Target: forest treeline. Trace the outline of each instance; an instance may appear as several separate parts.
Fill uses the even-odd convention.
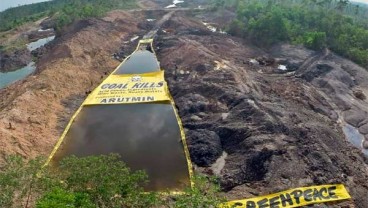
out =
[[[280,42],[290,42],[296,44],[303,44],[307,47],[316,50],[320,50],[326,47],[343,56],[350,59],[368,69],[368,5],[351,3],[347,0],[213,0],[213,8],[217,10],[222,9],[227,9],[236,11],[236,19],[229,25],[227,29],[230,34],[248,39],[257,45],[263,47],[268,47]]]
[[[133,8],[135,5],[135,0],[52,0],[54,1],[41,2],[8,9],[0,13],[0,31],[5,31],[10,30],[27,22],[32,22],[38,20],[43,17],[53,17],[56,21],[55,28],[59,29],[65,25],[70,23],[77,19],[80,19],[88,17],[96,17],[104,15],[108,11],[115,9],[124,9]]]

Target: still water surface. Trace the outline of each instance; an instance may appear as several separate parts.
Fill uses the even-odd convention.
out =
[[[23,79],[35,71],[36,67],[34,62],[31,62],[26,66],[14,71],[4,73],[0,72],[0,89],[1,89],[19,80]],[[45,38],[32,42],[27,45],[28,50],[32,51],[44,45],[53,40],[54,40],[55,36],[52,36]]]
[[[358,129],[348,124],[347,124],[343,127],[343,131],[349,142],[353,144],[356,148],[361,149],[363,153],[367,156],[368,156],[368,151],[367,149],[363,149],[362,142],[364,141],[364,137],[363,135],[359,133]]]
[[[172,103],[168,102],[131,104],[84,106],[74,121],[65,138],[61,146],[53,158],[53,163],[56,163],[66,156],[70,155],[83,156],[97,155],[113,153],[117,153],[121,155],[123,161],[133,170],[144,170],[147,174],[149,178],[149,183],[145,186],[145,190],[150,191],[175,191],[182,190],[190,186],[190,182],[188,168],[180,131]],[[159,65],[155,56],[151,51],[143,50],[138,50],[131,55],[114,74],[135,74],[159,71]]]
[[[36,67],[34,62],[31,62],[31,63],[24,67],[18,70],[10,72],[4,73],[0,72],[0,89],[1,89],[9,85],[14,82],[24,78],[26,77],[35,71]]]

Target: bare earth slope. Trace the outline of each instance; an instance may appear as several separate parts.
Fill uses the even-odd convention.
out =
[[[101,82],[101,78],[120,63],[111,58],[111,54],[118,50],[122,40],[130,39],[133,34],[138,31],[137,25],[143,16],[117,11],[111,13],[102,20],[95,20],[81,21],[70,27],[66,33],[56,41],[47,54],[38,62],[37,73],[0,91],[0,136],[1,140],[0,151],[2,156],[15,153],[20,154],[27,158],[49,153],[73,112],[85,97],[87,92],[91,90]],[[9,129],[9,122],[11,126],[16,129]]]
[[[171,90],[176,101],[187,132],[190,151],[194,163],[208,168],[201,169],[207,173],[217,173],[218,167],[212,165],[224,151],[227,155],[224,167],[220,172],[223,189],[229,191],[228,196],[232,198],[240,198],[272,193],[290,188],[318,184],[342,183],[346,185],[354,198],[354,204],[358,207],[366,207],[368,200],[367,196],[368,190],[367,182],[368,178],[367,159],[361,152],[353,147],[345,138],[341,125],[339,98],[341,94],[338,89],[347,94],[353,93],[340,78],[343,73],[339,67],[345,67],[353,71],[348,78],[353,79],[355,73],[356,84],[365,92],[367,81],[363,81],[362,76],[368,76],[366,71],[355,64],[331,54],[322,57],[320,61],[312,64],[302,74],[310,73],[319,64],[330,61],[333,69],[331,73],[317,74],[315,78],[336,84],[329,88],[325,88],[310,80],[298,76],[271,73],[271,67],[250,66],[247,62],[250,58],[268,55],[263,52],[251,47],[240,40],[219,34],[208,35],[202,24],[178,15],[166,24],[166,31],[177,28],[172,34],[162,33],[157,43],[160,48],[159,57],[168,74]],[[367,106],[367,102],[342,99],[354,106]],[[284,51],[296,55],[299,48],[285,47]],[[301,48],[304,56],[301,62],[308,59],[313,53]],[[343,111],[347,115],[349,111]]]
[[[366,117],[368,102],[353,97],[356,90],[368,92],[367,72],[358,66],[331,53],[319,54],[301,48],[290,46],[282,46],[269,54],[239,39],[226,35],[211,32],[190,13],[176,12],[161,28],[155,41],[157,52],[185,127],[192,159],[197,166],[197,170],[209,174],[216,174],[220,176],[222,187],[229,199],[237,199],[271,193],[291,188],[316,184],[341,183],[346,185],[354,200],[351,204],[363,208],[368,204],[368,160],[361,151],[347,141],[342,130],[343,123],[349,123],[365,134]],[[115,11],[102,20],[91,20],[78,22],[66,31],[40,60],[37,74],[0,91],[0,151],[2,156],[16,153],[28,158],[49,153],[70,118],[88,92],[101,82],[101,77],[113,70],[119,62],[113,60],[112,54],[126,55],[131,52],[135,44],[128,41],[136,34],[143,34],[150,29],[142,12],[131,13]],[[253,66],[248,63],[249,58],[272,55],[276,58],[288,58],[299,63],[300,69],[295,72],[287,74],[275,71],[273,66]],[[8,129],[9,121],[15,129]],[[157,20],[163,15],[159,13]]]

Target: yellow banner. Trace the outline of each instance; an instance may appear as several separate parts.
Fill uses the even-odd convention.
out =
[[[299,207],[312,204],[341,200],[350,199],[351,197],[343,185],[339,184],[340,185],[326,185],[298,188],[265,196],[242,200],[233,201],[225,203],[220,206],[222,208],[228,207],[241,208],[288,208]]]
[[[162,101],[166,101],[170,100],[168,93],[167,84],[164,78],[164,74],[163,70],[158,72],[132,75],[111,75],[91,93],[84,103],[84,105],[92,105],[115,104],[140,103],[144,103]]]

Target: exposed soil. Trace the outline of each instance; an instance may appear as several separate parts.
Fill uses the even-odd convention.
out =
[[[144,20],[142,14],[133,14],[116,10],[103,19],[98,20],[94,19],[78,22],[72,26],[54,43],[49,52],[38,61],[36,74],[14,84],[0,91],[0,132],[1,144],[0,151],[2,156],[16,153],[28,158],[34,157],[41,154],[46,156],[50,151],[60,135],[71,115],[80,104],[88,91],[92,90],[105,76],[120,63],[113,59],[111,54],[118,50],[123,40],[129,39],[135,33],[139,32],[138,23]],[[13,129],[8,129],[11,122]]]
[[[213,172],[209,166],[224,152],[228,153],[224,168],[220,173],[222,187],[228,197],[235,199],[276,192],[290,188],[318,184],[344,183],[353,196],[356,207],[365,207],[368,202],[367,198],[368,188],[367,184],[368,174],[367,158],[346,140],[341,125],[344,120],[356,127],[364,126],[365,112],[356,112],[366,108],[356,107],[350,118],[342,107],[352,105],[367,107],[367,103],[360,99],[353,99],[353,88],[359,88],[363,94],[367,83],[362,78],[368,75],[364,69],[329,52],[320,54],[298,47],[284,45],[270,53],[266,53],[241,40],[220,34],[208,34],[208,30],[196,19],[191,19],[184,15],[177,14],[167,22],[163,29],[172,33],[160,33],[156,44],[160,49],[158,53],[162,65],[165,69],[172,93],[175,99],[188,136],[188,141],[192,159],[198,165],[204,167],[198,169],[206,173]],[[253,66],[248,64],[248,60],[255,57],[271,57],[276,60],[283,59],[301,68],[297,72],[289,74],[280,74],[275,65],[265,66]],[[332,87],[324,87],[317,84],[323,82],[331,83]],[[343,68],[352,70],[348,77]],[[310,63],[302,65],[312,57],[316,57]],[[360,80],[360,84],[350,80]],[[219,137],[221,149],[217,143]]]
[[[26,48],[23,48],[18,50],[9,52],[0,51],[0,72],[6,72],[15,70],[25,66],[29,64],[32,60],[32,56],[30,51]]]
[[[271,193],[292,188],[311,185],[337,183],[345,184],[354,200],[328,206],[365,208],[368,203],[368,158],[348,142],[341,128],[346,122],[357,128],[364,135],[368,136],[368,104],[365,97],[368,93],[368,72],[355,64],[328,51],[317,53],[298,46],[282,45],[274,47],[270,52],[266,52],[240,39],[223,34],[211,33],[191,11],[176,11],[168,20],[163,22],[155,41],[155,48],[183,121],[192,158],[197,170],[209,174],[218,174],[225,195],[230,199],[238,199]],[[142,35],[155,28],[156,24],[147,24],[146,19],[157,15],[157,19],[163,16],[163,12],[113,11],[104,18],[81,21],[68,28],[64,32],[40,59],[35,75],[11,85],[0,91],[0,149],[1,157],[16,153],[28,158],[49,154],[69,119],[88,93],[110,72],[120,63],[113,58],[122,58],[131,53],[136,43],[129,40],[136,35]],[[275,60],[266,65],[251,65],[248,60],[259,57],[267,57],[261,60]],[[226,155],[224,167],[213,171],[212,166],[221,155]],[[287,72],[280,72],[276,66],[281,61],[294,69]],[[209,19],[210,14],[199,14],[203,18]],[[146,7],[151,6],[144,0]],[[13,129],[8,128],[10,122]]]

